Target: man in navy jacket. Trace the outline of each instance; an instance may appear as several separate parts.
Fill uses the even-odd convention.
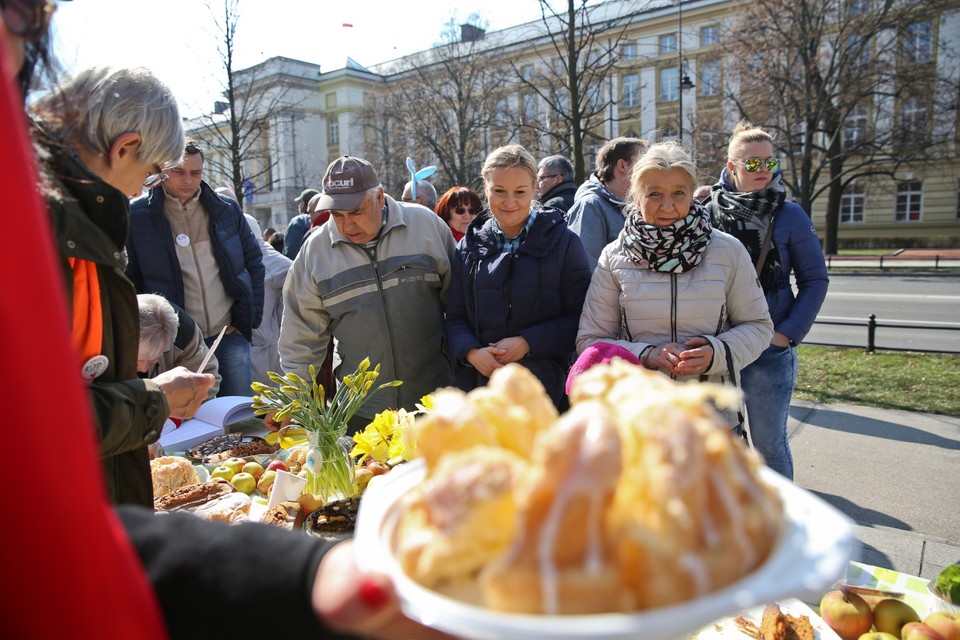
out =
[[[264,271],[259,245],[236,203],[217,195],[202,178],[204,154],[196,142],[187,140],[183,163],[163,171],[170,177],[163,186],[132,202],[130,234],[126,245],[129,261],[126,272],[140,293],[157,293],[185,309],[195,321],[207,345],[211,346],[224,327],[227,331],[216,351],[222,379],[218,395],[250,395],[251,373],[250,344],[253,329],[259,326],[262,314]]]

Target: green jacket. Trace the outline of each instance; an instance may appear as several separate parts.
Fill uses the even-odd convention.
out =
[[[100,449],[110,500],[117,504],[134,504],[153,507],[152,484],[147,446],[157,440],[169,412],[164,393],[154,382],[137,379],[137,356],[139,337],[138,308],[135,289],[123,273],[124,247],[128,226],[129,205],[126,196],[91,173],[73,152],[63,147],[40,127],[34,126],[34,137],[44,182],[43,187],[64,272],[67,295],[74,313],[88,306],[82,294],[75,295],[71,258],[94,262],[100,293],[98,302],[102,310],[102,339],[99,354],[107,358],[106,368],[88,383],[99,434]],[[91,355],[80,353],[77,365],[78,375]]]

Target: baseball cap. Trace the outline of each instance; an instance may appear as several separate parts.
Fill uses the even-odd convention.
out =
[[[311,198],[319,193],[316,189],[308,188],[303,190],[299,196],[294,199],[295,202],[305,204],[309,202]]]
[[[328,167],[323,179],[323,192],[315,210],[329,210],[346,211],[356,209],[363,200],[366,191],[371,188],[380,186],[380,181],[373,166],[364,159],[347,156],[343,156],[332,162]]]

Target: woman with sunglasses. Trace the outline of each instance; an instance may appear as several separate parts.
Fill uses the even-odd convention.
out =
[[[728,146],[728,160],[706,203],[714,226],[738,238],[746,247],[754,264],[767,301],[775,332],[770,344],[757,360],[741,371],[741,385],[744,391],[750,439],[770,467],[789,479],[793,479],[793,461],[787,436],[787,423],[792,392],[796,382],[798,364],[796,346],[808,334],[826,295],[828,280],[823,254],[809,215],[795,203],[786,202],[779,159],[775,155],[773,137],[762,129],[744,121],[736,126]],[[791,272],[799,292],[795,295],[791,286]]]
[[[460,240],[466,232],[467,227],[475,218],[482,208],[480,196],[472,188],[461,186],[454,186],[441,196],[434,210],[448,225],[456,242]]]

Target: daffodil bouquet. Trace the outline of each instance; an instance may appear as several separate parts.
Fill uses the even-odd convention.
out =
[[[355,445],[351,453],[361,463],[368,458],[392,466],[401,461],[410,459],[417,446],[412,434],[416,416],[430,412],[433,406],[433,399],[431,395],[423,396],[415,412],[409,412],[403,409],[390,409],[379,413],[363,432],[356,433],[353,437]]]
[[[302,426],[306,432],[310,448],[306,460],[307,482],[304,492],[320,496],[324,503],[337,496],[348,497],[356,494],[352,460],[340,441],[345,435],[349,421],[372,395],[381,389],[400,385],[402,381],[396,380],[373,386],[380,373],[380,364],[371,369],[369,358],[365,358],[353,374],[344,376],[333,397],[328,399],[324,387],[316,382],[316,369],[312,364],[309,368],[309,381],[294,373],[283,375],[268,371],[268,378],[278,386],[271,387],[257,381],[251,386],[255,393],[252,405],[257,416],[275,412],[274,419],[279,422],[291,418]]]

